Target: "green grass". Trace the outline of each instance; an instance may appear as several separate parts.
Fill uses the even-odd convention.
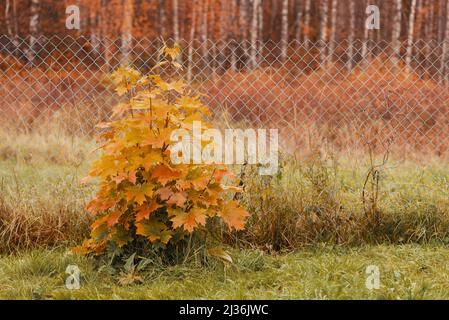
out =
[[[245,191],[242,201],[252,215],[246,232],[240,234],[238,243],[249,243],[254,246],[276,250],[295,249],[318,243],[349,245],[388,243],[392,244],[442,242],[449,242],[449,162],[438,158],[401,161],[392,158],[385,166],[379,168],[378,197],[375,210],[365,211],[361,195],[366,174],[370,165],[363,154],[355,154],[350,158],[344,155],[320,154],[309,151],[299,160],[282,160],[279,175],[270,178],[262,177],[255,173],[256,168],[246,168],[244,179]],[[90,220],[84,209],[85,205],[95,194],[95,186],[82,186],[78,181],[87,174],[91,162],[98,154],[90,152],[95,148],[95,144],[88,140],[52,131],[48,133],[18,134],[14,137],[8,133],[0,132],[0,252],[14,252],[19,250],[78,242],[87,234]],[[365,206],[370,207],[370,198],[373,193],[368,183]]]
[[[149,267],[141,273],[144,283],[125,286],[118,285],[117,277],[112,269],[104,268],[98,269],[94,260],[70,254],[64,249],[40,250],[18,255],[0,258],[0,298],[5,299],[449,299],[449,274],[448,270],[449,248],[435,245],[405,245],[403,246],[375,246],[352,249],[337,247],[324,247],[312,249],[306,249],[292,253],[277,255],[271,255],[255,250],[230,250],[235,265],[224,267],[220,262],[214,261],[202,266],[192,263],[166,267]],[[65,288],[66,269],[68,265],[77,265],[81,271],[81,285],[79,290],[69,290]],[[365,288],[366,268],[370,265],[377,265],[380,269],[380,288],[371,290]]]
[[[248,170],[244,178],[246,192],[242,199],[252,215],[245,232],[226,238],[235,265],[225,267],[221,262],[213,260],[204,265],[191,261],[177,266],[150,265],[142,274],[143,284],[124,286],[119,285],[120,271],[107,266],[99,267],[95,260],[70,254],[68,250],[87,236],[90,220],[83,207],[95,192],[95,186],[82,186],[78,182],[86,173],[95,154],[89,152],[95,147],[91,141],[60,135],[10,135],[0,133],[0,255],[0,298],[9,299],[301,299],[449,299],[447,262],[449,257],[449,249],[443,245],[449,242],[449,163],[441,159],[390,161],[387,166],[380,168],[379,195],[376,212],[365,212],[361,198],[364,178],[369,167],[365,157],[340,158],[333,162],[332,157],[316,157],[311,154],[296,162],[283,162],[280,174],[272,178],[262,178]],[[369,291],[365,286],[365,267],[376,264],[381,270],[381,289]],[[81,289],[73,291],[65,289],[66,267],[74,264],[81,268]],[[370,222],[370,214],[379,219]]]

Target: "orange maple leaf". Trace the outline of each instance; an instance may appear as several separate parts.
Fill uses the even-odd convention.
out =
[[[164,185],[168,182],[177,178],[180,176],[180,173],[169,168],[168,166],[164,165],[159,165],[154,168],[152,172],[152,176],[157,179],[160,183]]]
[[[227,225],[232,228],[236,230],[243,230],[245,225],[246,218],[249,216],[248,212],[239,205],[238,201],[234,201],[226,202],[223,208],[219,214]]]
[[[194,208],[186,213],[180,210],[176,210],[174,215],[171,219],[174,229],[179,228],[182,226],[186,231],[191,232],[199,225],[205,226],[206,220],[206,213],[205,209],[199,208]]]
[[[157,201],[153,201],[149,204],[146,204],[142,205],[137,208],[136,222],[139,222],[145,219],[148,219],[150,215],[154,212],[158,209],[158,208],[163,207],[156,202]]]

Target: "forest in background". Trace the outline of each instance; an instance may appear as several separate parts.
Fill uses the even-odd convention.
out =
[[[72,125],[65,127],[75,134],[90,134],[96,122],[104,119],[109,109],[116,101],[104,80],[105,74],[126,63],[146,73],[157,61],[158,51],[164,38],[179,41],[183,50],[181,61],[189,83],[194,83],[200,92],[207,92],[206,103],[219,114],[226,108],[233,121],[275,125],[292,138],[300,125],[320,125],[320,135],[329,135],[342,146],[352,146],[351,135],[341,128],[349,127],[357,132],[364,128],[368,136],[382,136],[387,140],[394,134],[399,144],[443,154],[447,153],[447,143],[440,137],[446,137],[448,130],[449,30],[449,0],[211,0],[79,0],[65,1],[43,0],[1,0],[0,5],[0,77],[2,81],[0,96],[4,118],[21,128],[30,129],[42,118],[51,120],[55,110],[68,110]],[[80,30],[66,29],[67,7],[77,5],[80,9]],[[380,28],[372,30],[365,28],[369,5],[377,5],[380,11]],[[330,135],[324,132],[322,125],[331,126]],[[339,137],[334,131],[343,132]]]
[[[114,50],[118,49],[127,61],[134,45],[141,38],[150,39],[169,38],[179,41],[235,42],[236,50],[230,49],[230,56],[242,46],[251,66],[257,63],[257,52],[264,43],[272,44],[279,60],[285,60],[289,55],[289,42],[296,41],[303,44],[306,50],[311,46],[321,46],[320,57],[322,61],[335,54],[337,44],[344,41],[346,48],[347,64],[351,67],[356,54],[360,50],[360,60],[364,60],[371,52],[370,43],[385,43],[391,53],[402,58],[408,66],[416,54],[424,56],[434,54],[436,46],[441,68],[445,68],[449,50],[449,6],[447,0],[312,0],[122,0],[74,0],[70,1],[40,0],[3,0],[0,5],[3,16],[0,20],[0,34],[7,35],[12,41],[8,46],[20,46],[19,39],[26,39],[30,47],[22,52],[22,57],[32,61],[41,43],[40,37],[53,35],[78,37],[83,36],[89,39],[88,45],[92,53],[103,56],[107,62],[114,56]],[[80,9],[80,30],[68,30],[65,25],[67,16],[66,7],[76,4]],[[377,5],[380,11],[380,29],[370,30],[365,27],[368,5]],[[120,41],[114,46],[111,42]]]

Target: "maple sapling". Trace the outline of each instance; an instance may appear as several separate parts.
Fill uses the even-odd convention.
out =
[[[192,94],[181,79],[165,80],[158,74],[143,75],[138,71],[128,67],[121,67],[111,75],[111,80],[120,96],[127,96],[127,101],[119,103],[112,112],[115,120],[98,125],[105,130],[97,140],[101,145],[102,155],[93,165],[87,178],[83,179],[84,184],[96,178],[100,185],[95,197],[87,206],[87,210],[96,217],[91,229],[91,237],[75,250],[81,253],[90,253],[101,254],[108,248],[120,248],[144,240],[158,248],[165,248],[169,245],[176,245],[198,230],[208,232],[207,221],[220,218],[230,229],[240,230],[244,228],[248,214],[238,201],[224,195],[228,192],[241,192],[240,188],[224,185],[224,181],[232,181],[233,175],[224,165],[208,164],[172,163],[171,158],[172,132],[181,128],[192,133],[194,122],[201,121],[203,130],[207,130],[209,125],[205,119],[210,114],[209,109],[200,101],[200,96]],[[171,48],[164,47],[161,51],[161,55],[164,59],[153,70],[164,67],[178,69],[182,67],[175,61],[180,52],[179,46]]]

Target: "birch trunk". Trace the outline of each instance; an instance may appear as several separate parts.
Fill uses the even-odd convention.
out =
[[[209,4],[209,0],[203,0],[202,11],[201,24],[200,31],[201,49],[202,61],[204,66],[204,70],[209,67],[208,66],[208,42],[207,44],[208,38],[208,20]]]
[[[395,13],[393,25],[392,38],[393,59],[392,60],[395,67],[396,67],[400,58],[401,41],[400,40],[401,33],[402,17],[402,0],[395,0]]]
[[[111,67],[112,53],[112,47],[111,40],[109,32],[108,23],[110,14],[107,9],[107,2],[109,0],[101,0],[100,15],[100,25],[102,30],[101,33],[101,37],[103,38],[104,50],[104,59],[107,71],[110,71]]]
[[[325,61],[326,63],[326,51],[328,36],[327,32],[328,26],[328,0],[320,0],[320,9],[321,13],[320,26],[320,45],[319,43],[320,51],[320,61],[323,68]]]
[[[90,30],[91,34],[90,36],[91,42],[92,53],[94,57],[97,57],[100,53],[101,41],[99,33],[99,21],[98,17],[99,5],[98,1],[95,1],[95,4],[90,8],[89,17]]]
[[[442,76],[442,79],[447,82],[449,81],[449,71],[447,66],[449,59],[449,2],[446,6],[446,23],[444,37],[442,51],[441,63],[440,72]]]
[[[331,31],[329,47],[328,59],[328,63],[332,61],[333,58],[336,45],[337,20],[338,8],[338,0],[332,0],[331,19]]]
[[[281,60],[283,63],[287,59],[288,49],[288,37],[289,33],[288,26],[288,21],[289,11],[288,13],[289,5],[289,1],[287,0],[283,0],[282,7],[282,14],[281,12],[282,18],[281,41]]]
[[[257,43],[259,30],[258,29],[258,19],[259,1],[261,0],[253,0],[252,16],[251,29],[250,33],[251,39],[250,61],[250,65],[252,69],[256,68],[257,64]]]
[[[165,38],[166,32],[165,26],[166,22],[165,5],[165,0],[159,0],[159,17],[160,35],[164,38]]]
[[[132,48],[132,31],[133,25],[134,9],[133,0],[123,0],[123,20],[121,33],[121,38],[122,64],[126,65],[130,63],[130,56]]]
[[[310,27],[311,9],[311,0],[306,0],[305,5],[305,13],[304,24],[305,28],[304,33],[304,37],[305,49],[308,50],[310,46],[310,33],[311,25]]]
[[[243,50],[243,55],[245,59],[248,55],[248,45],[247,41],[248,37],[248,15],[247,17],[248,4],[247,0],[242,0],[240,1],[239,12],[239,26],[241,31],[240,32],[240,39]]]
[[[11,4],[11,0],[6,0],[5,11],[5,22],[9,39],[10,42],[11,40],[13,54],[16,55],[19,48],[18,31],[17,16],[17,12],[16,1],[12,0],[12,7]]]
[[[355,33],[356,20],[355,11],[355,0],[350,0],[349,6],[350,16],[350,24],[349,29],[350,27],[348,42],[348,53],[347,62],[346,66],[348,71],[351,71],[353,68],[354,49]]]
[[[258,0],[258,10],[257,8],[258,14],[258,23],[257,27],[258,39],[259,39],[258,44],[258,50],[260,54],[262,52],[262,48],[264,36],[264,23],[263,18],[264,20],[263,7],[263,0]]]
[[[413,47],[415,31],[415,20],[416,10],[417,0],[412,0],[411,7],[411,9],[409,19],[409,25],[407,41],[406,62],[406,67],[408,72],[412,71],[411,70],[411,63],[413,51]]]
[[[192,6],[192,17],[190,33],[190,40],[188,54],[188,60],[187,79],[189,84],[191,83],[192,79],[193,60],[194,40],[195,35],[196,31],[196,14],[197,0],[194,0]]]
[[[426,45],[425,54],[425,62],[424,67],[427,72],[431,71],[429,70],[431,66],[431,58],[433,46],[433,37],[434,15],[434,6],[432,2],[432,0],[429,0],[427,5],[429,6],[428,11],[427,22],[425,25],[425,35],[426,39],[425,41]]]
[[[29,47],[27,54],[27,56],[29,63],[33,64],[36,56],[36,47],[38,42],[39,24],[39,17],[40,11],[39,9],[40,5],[40,1],[38,0],[31,0],[30,11],[30,17],[29,30],[30,34]]]
[[[237,68],[237,46],[236,37],[237,31],[236,29],[238,25],[237,20],[237,0],[231,0],[231,12],[230,16],[231,36],[230,48],[231,50],[231,70],[236,72]]]
[[[173,0],[173,31],[174,41],[177,43],[179,43],[180,39],[179,28],[179,13],[178,0]]]
[[[301,0],[296,0],[296,16],[295,23],[296,31],[295,38],[297,42],[298,47],[299,45],[301,40],[302,30],[302,22],[303,18],[302,13],[302,9]]]

